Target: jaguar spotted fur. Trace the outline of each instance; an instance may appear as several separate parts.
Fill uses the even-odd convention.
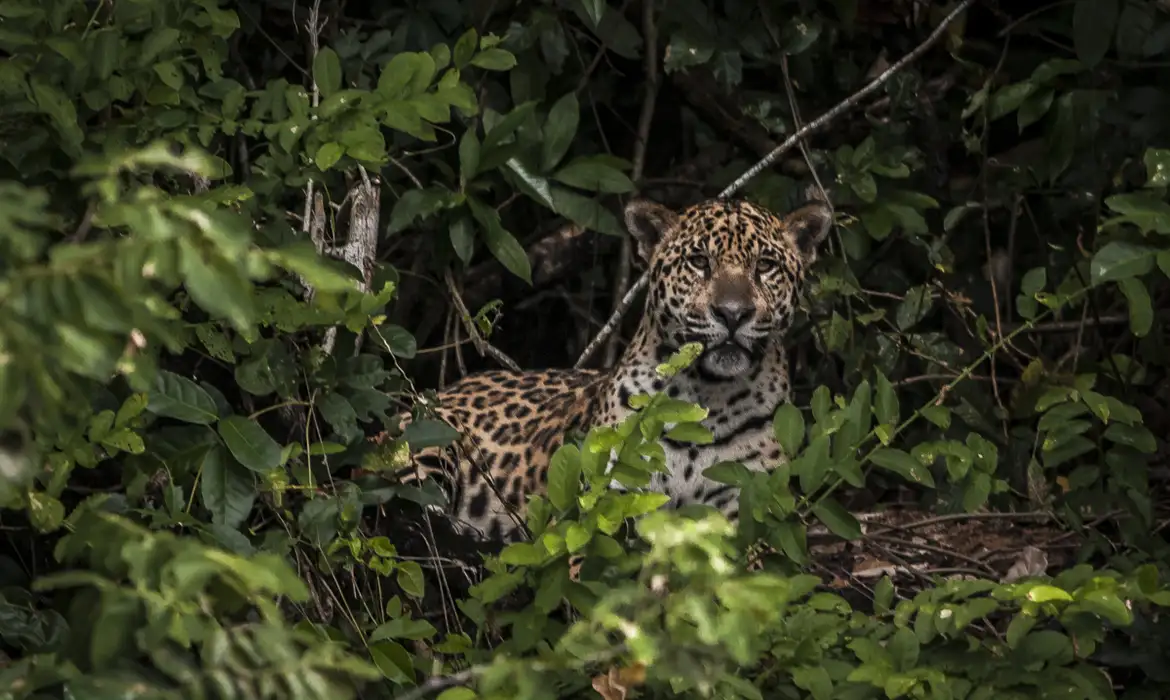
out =
[[[632,394],[665,391],[672,397],[701,404],[710,411],[703,424],[713,433],[714,442],[700,446],[665,441],[668,472],[655,474],[649,488],[666,493],[674,506],[706,502],[735,519],[738,501],[734,488],[706,479],[702,470],[720,461],[739,461],[752,470],[770,469],[784,460],[770,427],[775,407],[789,400],[790,384],[785,338],[805,276],[833,222],[830,208],[814,201],[782,217],[747,201],[708,200],[677,212],[645,199],[627,205],[624,219],[650,274],[644,312],[634,337],[613,369],[557,369],[524,372],[492,371],[468,376],[440,393],[435,413],[462,433],[463,438],[447,448],[427,448],[415,454],[413,464],[398,476],[404,480],[437,478],[445,485],[455,518],[482,538],[512,540],[523,522],[528,494],[543,492],[551,457],[569,432],[618,423],[632,412],[627,402]],[[689,368],[668,382],[654,370],[664,359],[688,342],[701,341],[705,350]]]

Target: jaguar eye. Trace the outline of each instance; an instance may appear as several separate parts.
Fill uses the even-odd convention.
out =
[[[704,253],[692,253],[687,258],[687,262],[700,270],[705,272],[709,269],[710,263],[708,256]]]
[[[756,269],[759,274],[767,274],[772,272],[779,268],[779,262],[772,258],[761,258],[757,263]]]

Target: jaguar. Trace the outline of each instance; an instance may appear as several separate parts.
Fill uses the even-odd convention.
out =
[[[528,495],[544,493],[551,457],[568,435],[619,423],[635,410],[628,404],[632,395],[658,392],[708,408],[703,424],[714,437],[709,444],[696,445],[664,439],[667,472],[654,474],[648,488],[668,495],[670,508],[699,503],[713,506],[733,520],[739,515],[735,488],[706,478],[703,470],[721,461],[737,461],[754,470],[772,469],[785,459],[770,427],[775,408],[790,397],[789,365],[784,342],[802,285],[833,222],[830,207],[815,199],[782,217],[748,200],[711,199],[676,211],[647,199],[635,199],[624,208],[624,221],[649,274],[644,310],[634,336],[611,369],[498,370],[469,375],[438,393],[434,414],[460,432],[463,437],[447,447],[428,447],[416,452],[398,478],[404,482],[435,478],[443,486],[449,501],[449,514],[479,539],[514,541],[522,531]],[[655,369],[683,345],[698,341],[703,351],[690,366],[668,380]]]

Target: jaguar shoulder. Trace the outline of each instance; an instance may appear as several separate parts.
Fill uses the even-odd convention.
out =
[[[632,394],[660,392],[705,406],[710,412],[704,423],[714,436],[712,444],[697,446],[665,441],[668,472],[655,474],[649,488],[667,493],[673,506],[707,502],[735,519],[738,503],[732,488],[705,478],[702,470],[718,462],[734,459],[755,470],[770,469],[784,460],[770,429],[775,407],[789,399],[790,386],[784,337],[793,315],[802,283],[832,220],[828,207],[814,202],[781,217],[747,201],[709,200],[678,212],[642,199],[627,205],[624,219],[648,268],[649,282],[643,314],[634,337],[611,370],[493,371],[469,376],[439,393],[435,414],[461,432],[462,439],[445,448],[426,448],[415,453],[412,464],[397,476],[404,481],[436,477],[446,489],[454,518],[483,538],[513,540],[523,519],[528,494],[544,492],[550,458],[569,432],[618,423],[632,412],[627,402]],[[656,366],[685,343],[701,341],[704,351],[689,368],[668,380],[657,373]]]

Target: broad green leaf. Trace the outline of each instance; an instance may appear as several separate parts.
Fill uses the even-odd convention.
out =
[[[1128,302],[1129,318],[1131,330],[1136,337],[1145,337],[1151,330],[1154,318],[1152,300],[1145,284],[1137,278],[1131,277],[1119,280],[1118,284]]]
[[[606,7],[606,0],[576,0],[581,3],[581,7],[591,23],[590,25],[593,29],[597,29],[605,13]]]
[[[929,288],[925,286],[917,286],[908,291],[903,300],[897,308],[895,317],[898,328],[903,331],[907,331],[924,318],[930,311],[933,305],[933,297]]]
[[[384,641],[369,645],[370,659],[386,679],[397,685],[413,684],[415,677],[415,671],[410,654],[400,643],[389,641]]]
[[[460,177],[463,182],[471,182],[478,173],[480,157],[480,143],[472,125],[464,133],[460,142],[459,149]]]
[[[468,197],[467,201],[474,216],[482,228],[485,242],[490,252],[511,272],[531,285],[531,265],[526,252],[514,236],[501,225],[498,214],[495,209],[487,206],[474,197]]]
[[[800,666],[792,669],[793,683],[798,687],[809,692],[814,700],[833,700],[833,682],[827,670],[822,666]]]
[[[343,153],[343,149],[341,145],[335,142],[326,142],[318,149],[314,158],[315,163],[320,170],[326,171],[339,161]]]
[[[805,421],[802,413],[798,407],[790,403],[784,403],[777,407],[773,421],[773,434],[788,458],[796,457],[805,436]]]
[[[342,71],[338,54],[331,48],[326,46],[320,48],[313,61],[312,72],[314,82],[323,98],[328,97],[339,91],[342,86]]]
[[[163,26],[155,29],[147,35],[135,54],[138,65],[142,67],[149,65],[165,51],[177,49],[180,45],[181,34],[180,30],[173,27]]]
[[[870,459],[875,465],[899,475],[908,480],[933,488],[935,483],[929,469],[905,451],[896,448],[882,447],[874,451]]]
[[[475,691],[469,688],[463,687],[457,687],[446,690],[438,695],[436,700],[475,700],[479,697]]]
[[[1100,249],[1093,257],[1090,268],[1092,284],[1096,285],[1109,281],[1115,281],[1143,275],[1153,270],[1155,249],[1142,245],[1121,241],[1112,241]]]
[[[449,231],[449,238],[453,249],[457,256],[464,264],[468,264],[474,255],[474,228],[471,218],[467,216],[461,216],[451,224]]]
[[[210,447],[205,453],[200,465],[200,494],[203,505],[211,514],[213,523],[236,529],[246,520],[252,509],[255,493],[252,477],[241,470],[223,445],[216,444]]]
[[[419,620],[402,617],[398,617],[378,626],[370,635],[368,642],[373,643],[390,639],[403,639],[418,640],[427,639],[435,635],[437,631],[433,625],[425,620]]]
[[[387,230],[391,234],[396,233],[406,229],[411,226],[420,218],[425,219],[443,209],[451,207],[456,203],[456,194],[440,185],[421,189],[414,189],[404,192],[395,204],[392,210]]]
[[[266,473],[281,464],[281,447],[255,420],[239,415],[224,417],[217,425],[217,431],[232,454],[240,464],[257,473]]]
[[[575,136],[579,125],[579,105],[575,91],[569,91],[554,103],[543,126],[543,139],[541,145],[541,172],[549,172],[563,159]]]
[[[1109,425],[1103,434],[1104,439],[1133,448],[1146,454],[1154,454],[1157,450],[1157,442],[1150,430],[1140,425],[1130,425],[1114,422]]]
[[[514,55],[506,50],[498,48],[492,48],[481,51],[470,60],[471,65],[487,70],[494,71],[507,71],[516,66],[517,61]]]
[[[516,542],[506,546],[499,554],[500,562],[515,566],[530,566],[539,564],[548,558],[548,554],[540,547],[530,542]]]
[[[558,181],[567,185],[590,191],[621,194],[634,191],[634,185],[627,175],[613,166],[603,157],[587,157],[578,157],[561,168],[552,176]]]
[[[65,515],[64,506],[60,500],[48,494],[32,491],[28,491],[27,496],[27,512],[29,521],[37,532],[44,534],[54,532],[62,526]]]
[[[1148,148],[1145,153],[1143,160],[1147,171],[1147,186],[1161,188],[1170,186],[1170,149],[1154,148]]]
[[[811,509],[813,513],[829,530],[843,539],[852,540],[859,539],[862,535],[861,527],[855,517],[838,502],[830,496],[825,498]]]
[[[452,54],[452,59],[456,68],[462,69],[471,59],[479,43],[479,37],[476,29],[472,27],[462,34],[455,44]]]
[[[892,383],[888,379],[883,372],[878,371],[876,381],[876,394],[873,406],[873,411],[879,423],[893,427],[898,425],[900,416],[898,399]]]
[[[460,433],[453,427],[442,421],[428,418],[424,418],[410,423],[405,429],[401,437],[410,444],[412,450],[418,450],[430,447],[444,447],[459,439]]]
[[[1105,57],[1112,43],[1121,7],[1121,0],[1076,0],[1073,13],[1073,44],[1077,57],[1087,68],[1092,69]]]
[[[574,502],[580,490],[581,462],[580,452],[576,445],[567,443],[557,449],[550,461],[548,474],[547,493],[548,499],[555,508],[562,511],[570,507]]]
[[[555,212],[569,219],[584,228],[619,237],[628,235],[622,225],[610,210],[591,198],[558,186],[552,186],[551,193]]]
[[[701,424],[696,422],[686,422],[675,426],[665,433],[665,437],[675,441],[699,445],[704,445],[711,444],[714,439],[712,432],[707,428]]]
[[[252,286],[243,277],[240,270],[234,269],[217,255],[212,255],[205,259],[199,250],[189,240],[180,240],[180,266],[186,290],[197,304],[214,316],[228,320],[238,329],[244,329],[251,326],[254,314]]]
[[[150,392],[147,410],[154,414],[200,425],[209,425],[215,422],[219,416],[216,403],[208,393],[192,381],[186,378],[165,370],[160,370],[157,376],[154,390]]]
[[[422,598],[425,591],[425,581],[421,567],[418,562],[412,561],[399,561],[398,567],[397,581],[399,585],[406,594],[417,599]]]

